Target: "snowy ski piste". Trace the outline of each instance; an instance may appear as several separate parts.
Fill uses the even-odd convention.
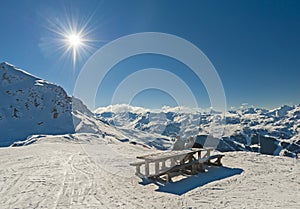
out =
[[[1,208],[179,208],[266,208],[298,208],[300,196],[299,187],[299,161],[292,158],[264,155],[248,152],[227,152],[223,160],[224,167],[218,168],[213,168],[206,173],[202,173],[170,183],[164,185],[160,183],[142,182],[139,178],[134,176],[134,170],[129,164],[138,155],[154,152],[153,150],[121,142],[113,137],[103,137],[93,134],[83,134],[47,136],[36,136],[31,139],[36,142],[28,146],[0,148],[0,180],[1,184],[0,197]]]

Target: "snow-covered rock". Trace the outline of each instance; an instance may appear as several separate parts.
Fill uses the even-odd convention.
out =
[[[211,111],[207,112],[202,112],[196,111],[192,112],[166,111],[166,109],[159,111],[152,111],[138,107],[128,107],[125,109],[115,108],[111,105],[110,108],[100,108],[95,111],[97,117],[106,122],[115,126],[130,129],[136,129],[150,133],[158,133],[167,136],[173,137],[179,135],[183,138],[187,139],[191,136],[197,136],[196,141],[203,144],[205,143],[208,136],[212,139],[215,136],[211,133],[211,128],[222,128],[222,124],[226,124],[223,131],[223,135],[217,147],[221,151],[247,151],[260,152],[266,154],[293,156],[295,157],[300,151],[300,105],[289,106],[285,105],[276,109],[270,110],[259,108],[246,108],[238,110],[233,110],[226,112],[225,116]]]
[[[13,143],[14,141],[26,139],[27,136],[34,134],[55,134],[74,133],[74,130],[72,118],[72,100],[66,93],[63,88],[29,74],[7,63],[1,63],[0,66],[0,146],[7,146]]]
[[[25,145],[32,142],[31,135],[48,135],[80,133],[94,133],[102,135],[109,134],[121,139],[125,138],[124,134],[114,128],[109,126],[98,119],[94,115],[79,99],[73,97],[69,97],[63,88],[57,85],[53,84],[29,74],[8,63],[0,63],[0,146],[7,146],[11,145],[15,142],[19,142],[14,145]]]

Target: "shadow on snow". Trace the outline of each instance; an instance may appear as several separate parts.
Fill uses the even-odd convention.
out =
[[[236,175],[241,174],[244,170],[239,168],[219,167],[212,166],[210,167],[209,167],[207,172],[203,173],[200,173],[196,175],[189,176],[178,181],[166,183],[159,182],[155,181],[151,181],[144,179],[143,180],[140,184],[145,185],[152,183],[156,184],[159,188],[155,191],[161,192],[164,192],[178,195],[182,195],[198,187],[203,186],[209,183]]]

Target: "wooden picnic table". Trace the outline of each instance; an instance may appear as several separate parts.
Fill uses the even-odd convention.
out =
[[[218,158],[219,163],[220,165],[220,158],[223,156],[211,156],[211,152],[214,148],[194,148],[190,149],[165,151],[160,152],[141,156],[136,157],[143,161],[129,164],[136,167],[136,175],[142,178],[149,178],[158,177],[165,174],[179,170],[188,166],[192,167],[192,172],[194,172],[196,167],[202,166],[204,162],[209,162],[213,158]],[[143,165],[145,169],[143,174],[141,171],[141,166]],[[154,165],[154,173],[149,169]]]
[[[198,153],[198,157],[201,157],[201,152],[206,152],[206,155],[209,156],[211,151],[214,149],[212,148],[191,148],[193,149],[175,150],[165,151],[152,154],[150,154],[142,156],[138,156],[137,159],[141,159],[150,161],[165,160],[167,159],[179,157],[189,155],[193,155],[196,153]]]

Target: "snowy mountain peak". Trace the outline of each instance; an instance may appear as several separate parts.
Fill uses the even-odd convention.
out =
[[[31,139],[31,135],[37,136],[51,134],[49,135],[80,133],[92,133],[103,137],[106,135],[115,139],[128,141],[131,140],[138,141],[138,140],[150,143],[155,146],[155,140],[160,139],[162,135],[142,135],[132,132],[128,134],[108,125],[107,123],[100,120],[91,112],[81,100],[73,97],[69,97],[62,87],[36,77],[7,63],[0,63],[0,147],[12,145],[14,142],[26,140],[26,138]],[[157,146],[167,143],[164,142],[159,142]],[[26,143],[16,143],[17,145],[26,144]]]
[[[0,129],[0,146],[6,146],[17,140],[21,140],[27,137],[28,135],[41,133],[46,134],[54,134],[73,133],[74,129],[72,119],[72,108],[71,99],[61,87],[38,78],[5,62],[0,64]]]
[[[204,144],[209,135],[211,135],[211,127],[217,128],[224,128],[223,124],[226,123],[222,138],[218,146],[218,150],[225,151],[243,150],[252,151],[260,151],[266,154],[280,154],[294,157],[300,151],[300,106],[284,106],[271,110],[259,108],[247,108],[229,111],[225,115],[214,111],[206,112],[193,111],[195,112],[162,111],[141,111],[138,113],[129,111],[137,108],[128,106],[127,107],[128,112],[113,111],[114,109],[103,111],[97,111],[97,115],[100,119],[118,127],[129,129],[134,129],[154,134],[160,134],[171,137],[178,135],[186,139],[192,136],[196,136],[199,143]]]
[[[10,78],[6,77],[6,73],[7,73],[12,76],[13,75],[17,76],[18,75],[22,75],[22,78],[32,80],[37,80],[38,78],[32,75],[27,72],[22,70],[7,62],[3,62],[1,63],[0,64],[0,68],[3,74],[2,73],[3,78],[8,78],[5,80],[9,81],[9,79]]]
[[[0,63],[0,69],[4,70],[10,67],[15,67],[13,65],[7,62],[4,62]]]

